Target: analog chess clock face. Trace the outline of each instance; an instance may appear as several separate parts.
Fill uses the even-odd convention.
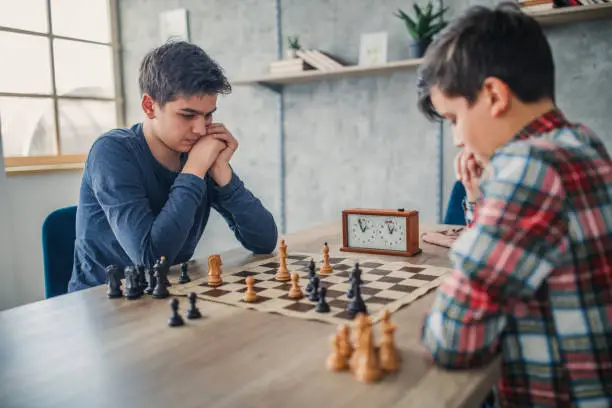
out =
[[[405,211],[401,209],[396,211],[384,210],[343,210],[343,229],[344,244],[342,250],[357,252],[366,252],[405,255],[421,252],[418,248],[418,213],[414,211]]]

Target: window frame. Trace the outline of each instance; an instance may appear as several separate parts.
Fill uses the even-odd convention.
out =
[[[58,35],[54,35],[51,8],[51,0],[46,0],[47,14],[47,32],[40,32],[4,26],[0,26],[0,31],[48,38],[51,76],[51,94],[35,93],[28,93],[0,92],[0,97],[19,97],[52,99],[57,149],[57,154],[50,156],[5,156],[4,161],[7,174],[29,172],[35,173],[58,170],[79,170],[83,168],[87,154],[62,154],[61,140],[60,136],[59,105],[59,100],[83,100],[115,102],[116,120],[119,127],[125,126],[125,105],[124,100],[119,22],[118,7],[118,0],[108,0],[111,39],[110,43]],[[89,44],[110,46],[112,51],[113,76],[115,97],[68,96],[59,96],[57,92],[55,72],[55,57],[53,44],[55,39],[74,41]]]

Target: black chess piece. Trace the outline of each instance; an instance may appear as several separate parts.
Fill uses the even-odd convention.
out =
[[[129,266],[124,269],[126,288],[126,295],[127,299],[132,300],[140,298],[142,295],[142,293],[138,276],[138,273],[134,267]]]
[[[162,256],[160,259],[159,264],[160,268],[163,269],[164,274],[163,275],[164,282],[166,287],[172,286],[171,282],[168,280],[168,276],[170,271],[170,265],[166,257]]]
[[[184,321],[182,317],[178,312],[179,303],[178,299],[174,298],[172,299],[171,299],[169,303],[171,307],[172,311],[172,315],[169,319],[167,324],[171,327],[175,327],[184,325]]]
[[[167,288],[167,283],[166,285],[167,278],[164,276],[165,272],[165,268],[163,268],[161,264],[157,263],[154,267],[156,284],[154,289],[151,295],[155,298],[161,299],[169,297],[169,292]]]
[[[155,273],[153,269],[147,269],[148,283],[147,281],[148,285],[146,288],[144,292],[147,294],[151,295],[153,292],[156,285],[156,282]]]
[[[349,283],[352,284],[347,293],[347,298],[352,299],[354,295],[354,281],[357,281],[357,285],[361,285],[363,282],[361,278],[361,270],[359,267],[359,263],[357,262],[354,267],[349,279]]]
[[[312,283],[312,279],[317,276],[316,275],[316,268],[315,264],[314,259],[311,258],[308,267],[308,276],[309,282],[307,285],[305,289],[307,293],[311,293],[311,292],[313,288]]]
[[[361,287],[362,281],[360,277],[360,270],[356,269],[357,273],[351,280],[352,286],[347,295],[351,300],[347,307],[347,311],[350,318],[354,318],[357,314],[362,313],[367,314],[367,308],[361,294]]]
[[[310,285],[311,283],[311,290],[308,296],[309,300],[314,301],[318,301],[319,299],[319,278],[318,276],[314,276],[311,280]]]
[[[191,280],[188,274],[188,263],[184,262],[186,263],[182,263],[180,269],[181,271],[178,282],[180,284],[184,284],[190,282]]]
[[[330,312],[330,308],[327,302],[326,301],[326,296],[327,288],[322,286],[319,290],[319,300],[317,305],[315,311],[319,313],[326,313]]]
[[[147,282],[146,275],[146,270],[144,265],[138,265],[137,264],[136,269],[138,273],[138,280],[141,291],[144,294],[148,284]]]
[[[124,296],[121,289],[121,283],[120,270],[118,266],[114,265],[110,265],[106,268],[106,272],[108,279],[108,287],[107,294],[109,298],[119,298]]]
[[[202,316],[200,312],[196,306],[197,297],[195,293],[191,291],[188,295],[188,299],[190,304],[190,306],[187,313],[187,318],[190,319],[198,319],[202,317]]]

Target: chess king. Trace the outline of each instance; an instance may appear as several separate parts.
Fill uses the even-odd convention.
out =
[[[178,41],[164,44],[150,51],[142,61],[139,72],[139,82],[143,119],[131,127],[110,130],[96,140],[90,149],[83,172],[77,214],[73,270],[68,290],[72,292],[106,283],[105,267],[109,265],[125,266],[142,265],[149,269],[162,254],[171,266],[190,260],[208,222],[212,208],[225,218],[238,241],[249,251],[259,254],[272,252],[276,246],[278,232],[273,216],[244,184],[229,163],[238,147],[237,140],[223,123],[214,122],[218,94],[230,94],[231,87],[221,68],[198,45]]]

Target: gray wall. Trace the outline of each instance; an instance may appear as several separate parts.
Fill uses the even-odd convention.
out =
[[[355,207],[413,208],[419,210],[423,221],[436,221],[437,126],[427,122],[417,111],[415,104],[416,70],[411,69],[388,76],[337,79],[287,86],[284,91],[285,109],[286,210],[288,231],[295,231],[339,216],[342,208]],[[188,8],[190,14],[192,41],[202,46],[223,65],[232,79],[264,74],[268,62],[276,59],[276,34],[274,0],[222,0],[209,1],[121,0],[121,10],[128,118],[132,122],[141,118],[136,85],[137,66],[145,52],[158,43],[158,12],[178,7]],[[611,119],[606,110],[612,101],[612,24],[609,20],[546,28],[557,64],[558,102],[570,119],[585,122],[601,135],[608,147],[612,150]],[[357,63],[360,34],[386,30],[389,34],[389,60],[403,59],[408,57],[408,37],[400,21],[392,15],[397,8],[410,9],[411,0],[383,0],[373,3],[367,0],[281,0],[282,37],[298,33],[304,46],[325,50],[350,63]],[[279,218],[280,212],[280,181],[278,96],[266,89],[255,86],[236,87],[234,93],[221,102],[218,118],[226,123],[242,143],[234,165],[251,188]],[[199,254],[238,245],[220,221],[215,218],[199,249]],[[447,126],[444,127],[444,204],[454,181],[452,160],[456,152]],[[453,16],[473,4],[495,4],[499,1],[447,0]]]

